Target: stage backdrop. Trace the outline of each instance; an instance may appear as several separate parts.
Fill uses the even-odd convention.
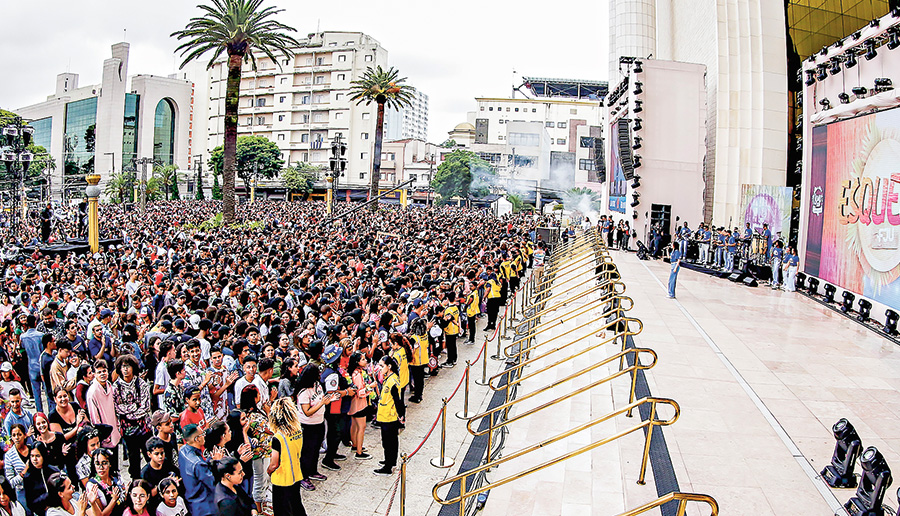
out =
[[[609,138],[610,146],[610,172],[609,191],[609,210],[623,214],[626,213],[626,201],[627,187],[628,183],[625,177],[616,138]],[[617,124],[613,123],[610,130],[617,131]],[[619,134],[616,132],[612,132],[609,134]]]
[[[900,110],[894,109],[812,128],[812,146],[809,175],[808,228],[805,269],[808,273],[896,309],[900,308],[900,208],[897,201],[900,190]]]
[[[781,239],[785,242],[790,226],[790,221],[793,189],[789,187],[742,184],[741,213],[743,219],[739,226],[742,233],[746,222],[750,224],[755,234],[763,231],[763,223],[767,223],[774,241],[780,231],[782,234]]]

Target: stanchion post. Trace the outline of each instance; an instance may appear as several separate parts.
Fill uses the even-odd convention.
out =
[[[488,361],[486,345],[487,347],[488,340],[486,339],[483,347],[482,354],[482,378],[480,382],[477,380],[474,382],[478,385],[484,386],[488,385],[487,372],[487,359]]]
[[[466,367],[464,373],[464,380],[465,384],[464,393],[464,403],[463,410],[455,415],[457,418],[465,420],[469,418],[472,414],[468,413],[469,397],[469,388],[470,374],[471,362],[466,359]]]
[[[400,509],[400,516],[405,516],[405,507],[406,485],[406,472],[408,459],[407,454],[401,454],[400,481],[400,501],[399,505]]]
[[[433,466],[439,468],[449,468],[453,466],[455,462],[453,459],[446,458],[445,454],[446,436],[446,417],[448,401],[447,397],[442,399],[441,420],[441,430],[440,453],[440,457],[435,458],[430,461]]]

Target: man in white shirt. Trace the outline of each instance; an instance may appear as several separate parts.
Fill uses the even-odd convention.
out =
[[[244,375],[235,382],[234,392],[236,406],[240,409],[240,401],[242,389],[252,383],[258,389],[260,396],[260,405],[266,404],[269,400],[269,390],[265,382],[257,373],[257,360],[255,356],[251,354],[244,359],[243,367]]]

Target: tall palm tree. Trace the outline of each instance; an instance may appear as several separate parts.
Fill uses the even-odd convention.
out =
[[[359,104],[364,103],[369,106],[373,101],[378,104],[376,124],[374,156],[370,186],[370,199],[374,199],[378,194],[378,188],[380,177],[382,147],[384,130],[383,126],[384,120],[385,106],[397,109],[410,105],[412,101],[412,87],[402,84],[408,79],[405,77],[399,78],[399,71],[392,67],[385,71],[380,65],[375,68],[369,67],[360,79],[351,82],[351,100],[355,100]],[[372,203],[372,209],[377,208],[377,203]]]
[[[197,5],[205,14],[201,17],[194,17],[188,23],[185,29],[174,32],[171,36],[184,41],[176,50],[184,57],[182,67],[209,52],[213,53],[206,69],[210,69],[226,52],[228,58],[228,75],[225,99],[223,187],[223,218],[228,224],[234,221],[235,197],[234,193],[236,164],[235,160],[238,122],[238,108],[242,62],[249,61],[256,70],[256,58],[254,51],[260,52],[277,64],[274,53],[282,53],[287,59],[292,57],[291,49],[300,45],[295,38],[287,34],[297,30],[272,19],[284,10],[272,6],[261,7],[263,0],[211,0],[212,5]]]

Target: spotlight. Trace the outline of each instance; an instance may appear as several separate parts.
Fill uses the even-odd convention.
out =
[[[805,82],[806,85],[809,86],[813,85],[816,81],[816,77],[815,79],[816,74],[815,70],[806,70],[805,73],[807,74],[807,78]]]
[[[830,465],[826,466],[820,473],[829,486],[837,488],[853,488],[857,486],[857,481],[854,473],[855,463],[862,451],[862,445],[861,440],[856,430],[846,418],[841,418],[832,428],[836,443]]]
[[[861,31],[857,31],[852,34],[852,36],[855,40],[859,40],[861,37],[862,36]]]
[[[639,82],[635,82],[635,89],[633,93],[636,95],[643,93],[642,86],[642,82],[637,81]]]
[[[867,95],[868,91],[865,87],[858,86],[851,89],[853,93],[857,98],[861,98]]]
[[[856,296],[851,292],[845,290],[842,294],[843,301],[842,302],[841,311],[846,314],[853,312],[853,304],[855,300]]]
[[[640,131],[642,128],[642,123],[641,125],[642,119],[640,118],[635,118],[634,121],[634,125],[633,130],[636,131]]]
[[[858,310],[859,314],[857,318],[862,322],[868,322],[872,306],[871,302],[865,299],[860,299],[858,302],[859,309]]]
[[[860,465],[863,470],[856,493],[844,506],[851,516],[867,516],[884,515],[884,510],[882,504],[887,488],[891,485],[892,481],[890,469],[882,455],[873,445],[865,449],[859,459]]]
[[[830,304],[834,302],[834,296],[836,292],[836,287],[830,283],[826,283],[824,287],[825,295],[825,302]]]
[[[885,322],[883,330],[887,334],[893,336],[898,334],[897,330],[898,320],[900,320],[900,314],[893,310],[887,309],[885,313]]]
[[[848,69],[852,68],[857,65],[857,60],[856,53],[851,50],[850,52],[849,50],[845,59],[845,67]]]
[[[635,189],[640,187],[642,185],[641,184],[637,175],[635,175],[635,178],[631,185],[631,188]]]
[[[831,75],[837,75],[842,71],[840,58],[836,57],[832,57],[830,61],[830,71]]]
[[[891,14],[894,18],[900,18],[900,7],[894,7],[896,8],[892,9]]]
[[[819,51],[819,55],[824,56],[826,56],[828,52],[828,46],[826,45],[827,46],[823,46],[821,50]]]
[[[640,137],[635,137],[634,139],[635,143],[631,146],[633,150],[637,150],[641,148],[642,146],[642,138]]]
[[[642,62],[640,61],[635,61],[633,71],[635,73],[642,73],[643,71],[642,66]]]
[[[638,212],[635,210],[633,210],[632,218],[636,220],[638,217]]]
[[[888,30],[889,36],[889,40],[886,45],[889,50],[893,50],[900,47],[900,31],[898,31],[897,27],[892,27]]]
[[[850,97],[847,93],[843,92],[838,95],[838,97],[839,101],[843,104],[848,104],[850,101]]]
[[[874,83],[875,85],[875,92],[878,93],[891,90],[893,89],[892,82],[891,78],[876,78]]]
[[[796,288],[801,291],[805,290],[806,286],[805,283],[807,278],[806,274],[802,272],[798,272],[796,275]]]
[[[875,41],[870,39],[865,42],[866,47],[866,51],[864,55],[866,60],[872,60],[877,56],[876,43]]]
[[[637,154],[635,154],[633,158],[633,168],[636,169],[641,167],[642,165],[641,160],[641,156]]]
[[[830,101],[826,98],[824,98],[818,102],[822,107],[823,105],[824,110],[828,110],[832,108]]]
[[[873,19],[869,22],[869,26],[873,28],[875,28],[879,27],[880,23],[880,20],[878,19]]]
[[[633,111],[636,113],[642,112],[643,108],[642,107],[642,101],[638,100],[635,101],[635,106]]]
[[[818,288],[820,283],[819,279],[811,276],[808,280],[808,288],[807,290],[810,295],[816,295],[818,292]]]
[[[828,76],[827,71],[828,64],[821,64],[817,66],[816,73],[816,77],[819,82],[826,80]]]
[[[640,194],[639,192],[635,192],[632,194],[633,200],[632,204],[631,202],[631,207],[637,207],[640,203]]]

